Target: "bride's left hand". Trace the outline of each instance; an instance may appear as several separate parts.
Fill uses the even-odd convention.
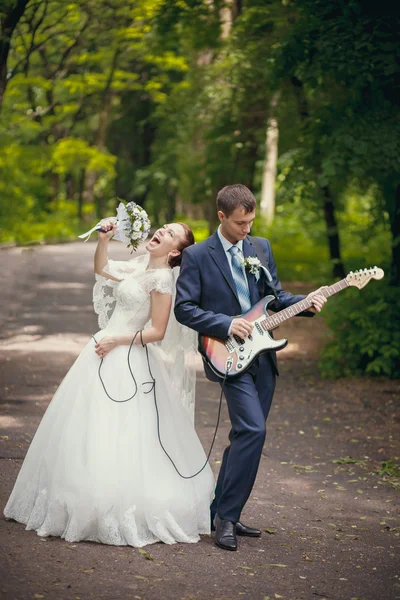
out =
[[[105,336],[100,342],[96,343],[95,347],[95,351],[97,355],[101,358],[103,358],[116,347],[119,345],[116,339],[112,337],[108,336]]]

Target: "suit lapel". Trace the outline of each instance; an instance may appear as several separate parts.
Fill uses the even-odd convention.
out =
[[[239,300],[236,288],[230,267],[222,245],[219,239],[217,232],[216,232],[209,238],[209,251],[210,255],[219,268],[228,285],[231,289],[234,295],[239,303]]]
[[[257,284],[255,276],[246,269],[246,275],[248,283],[251,302],[253,306],[259,299],[258,291],[257,288]],[[243,254],[245,258],[250,257],[256,255],[255,249],[246,237],[243,242]]]

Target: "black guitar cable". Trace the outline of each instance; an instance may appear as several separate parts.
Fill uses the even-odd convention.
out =
[[[129,347],[128,354],[127,358],[128,366],[130,373],[135,385],[135,391],[133,395],[128,398],[124,400],[117,400],[111,397],[106,388],[101,375],[101,367],[103,363],[103,359],[102,357],[99,365],[98,372],[99,378],[103,387],[104,391],[110,400],[117,403],[124,403],[134,398],[138,391],[138,387],[133,373],[131,367],[129,359],[132,347],[136,339],[138,333],[137,331]],[[92,334],[92,337],[97,344],[97,341]]]
[[[135,386],[135,391],[133,395],[124,400],[117,400],[111,397],[107,390],[101,375],[101,368],[104,360],[102,357],[98,370],[98,374],[104,390],[109,399],[117,403],[124,403],[134,398],[138,391],[137,383],[130,364],[130,353],[137,336],[140,332],[140,339],[142,347],[145,349],[147,363],[151,381],[145,382],[141,385],[149,385],[151,386],[149,390],[144,392],[146,394],[153,392],[153,397],[155,406],[157,422],[157,432],[159,443],[163,451],[170,461],[178,475],[184,479],[190,479],[195,477],[201,473],[208,464],[215,441],[220,421],[222,402],[224,387],[228,372],[226,372],[221,385],[221,390],[216,427],[210,448],[205,463],[197,472],[192,475],[188,476],[182,474],[165,448],[161,438],[159,412],[156,393],[156,381],[152,373],[150,363],[147,345],[143,343],[142,335],[142,331],[136,332],[129,347],[127,359],[129,371]],[[93,335],[92,337],[97,344],[97,341]]]

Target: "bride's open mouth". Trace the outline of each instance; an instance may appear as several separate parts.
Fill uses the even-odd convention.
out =
[[[154,234],[151,240],[150,241],[150,242],[155,243],[158,245],[161,243],[161,239],[159,237],[157,233],[155,234]]]

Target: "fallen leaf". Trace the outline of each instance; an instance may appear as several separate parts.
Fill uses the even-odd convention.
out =
[[[146,551],[142,549],[139,549],[139,553],[147,559],[145,560],[154,561],[154,558]]]

